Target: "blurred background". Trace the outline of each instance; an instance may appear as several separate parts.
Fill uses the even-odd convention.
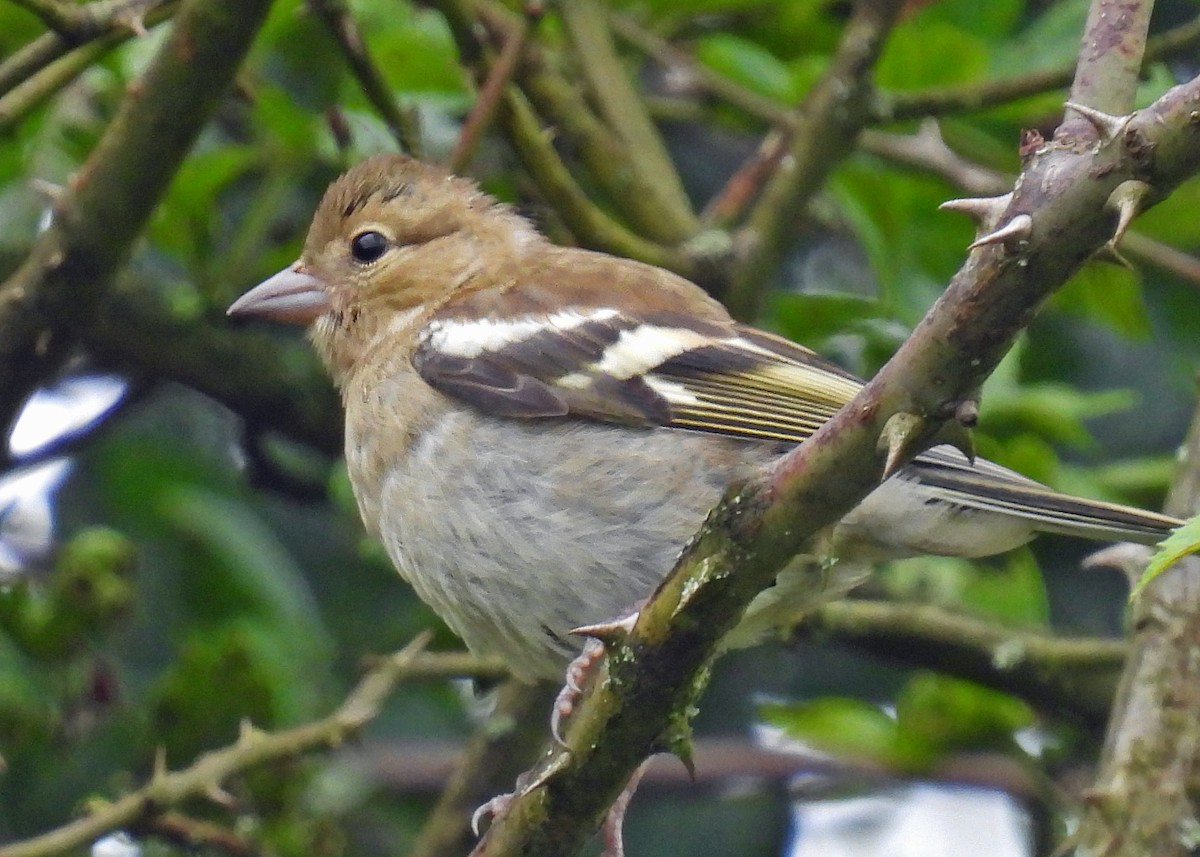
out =
[[[308,722],[333,710],[375,657],[401,648],[423,628],[438,628],[434,649],[458,648],[362,532],[341,461],[338,403],[298,330],[227,324],[223,310],[238,294],[296,258],[319,194],[343,168],[374,152],[397,149],[397,132],[350,65],[335,22],[350,21],[428,159],[449,157],[477,88],[439,3],[359,0],[343,5],[278,0],[228,94],[186,158],[69,360],[24,403],[6,439],[0,481],[0,845],[44,831],[145,781],[159,752],[172,770],[237,739],[240,722],[271,730]],[[1066,635],[1095,646],[1077,677],[1088,686],[1057,699],[966,667],[941,643],[892,631],[886,611],[874,633],[848,633],[834,611],[762,648],[725,657],[699,707],[697,782],[663,758],[633,802],[626,837],[630,853],[646,855],[1035,854],[1068,829],[1102,733],[1104,707],[1118,672],[1128,584],[1115,570],[1079,568],[1089,545],[1048,536],[1029,548],[988,562],[918,559],[886,566],[858,595],[866,604],[970,619],[983,628]],[[1091,262],[1052,300],[983,391],[980,452],[1065,491],[1158,508],[1192,413],[1200,348],[1200,183],[1193,180],[1137,222],[1125,253],[1132,267]],[[1063,111],[1061,82],[977,110],[945,100],[895,121],[878,119],[842,157],[789,234],[784,262],[764,282],[754,318],[869,377],[895,349],[963,261],[974,225],[937,205],[954,196],[1003,191],[1019,169],[1018,142],[1025,128],[1050,136]],[[97,853],[408,854],[483,704],[463,679],[404,683],[358,740],[343,748],[266,765],[228,784],[226,805],[200,799],[179,808],[180,829],[145,829],[97,845]],[[835,0],[643,0],[610,4],[620,59],[648,105],[695,209],[703,210],[759,147],[780,112],[799,102],[826,70],[851,7]],[[27,2],[0,3],[0,189],[0,277],[12,273],[37,239],[56,191],[76,174],[169,29],[173,4],[149,4],[148,33],[121,32],[33,98],[2,73],[48,30]],[[874,78],[884,96],[923,96],[1072,67],[1088,5],[1077,0],[910,3],[888,38]],[[526,170],[502,127],[489,127],[465,170],[563,241],[578,240]],[[1139,104],[1198,72],[1196,35],[1145,66]],[[578,72],[553,9],[535,27],[545,64],[569,83]],[[1196,25],[1196,3],[1176,0],[1157,6],[1153,34]],[[623,216],[581,166],[575,139],[563,132],[554,145],[606,211]]]

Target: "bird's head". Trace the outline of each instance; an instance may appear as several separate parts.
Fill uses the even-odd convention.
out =
[[[248,291],[229,307],[230,316],[254,315],[309,326],[315,345],[339,383],[350,367],[383,336],[394,337],[418,322],[455,291],[469,287],[485,273],[494,274],[498,265],[512,265],[527,249],[544,240],[529,223],[467,180],[403,155],[381,155],[370,158],[345,173],[329,187],[315,213],[302,253],[296,262]]]

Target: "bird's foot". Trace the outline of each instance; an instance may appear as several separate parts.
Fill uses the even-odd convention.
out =
[[[639,614],[635,611],[617,620],[576,628],[570,633],[588,637],[583,649],[569,664],[564,679],[564,685],[554,701],[551,717],[551,732],[554,739],[559,745],[566,746],[561,732],[563,724],[573,712],[584,690],[592,679],[595,668],[606,653],[606,642],[624,637],[633,629]]]

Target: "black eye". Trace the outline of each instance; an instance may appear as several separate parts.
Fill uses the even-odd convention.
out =
[[[364,264],[369,264],[379,259],[388,248],[388,239],[378,231],[365,231],[355,236],[351,242],[351,251],[355,260]]]

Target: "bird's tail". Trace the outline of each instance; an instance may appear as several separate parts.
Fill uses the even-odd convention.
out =
[[[946,500],[962,507],[1005,513],[1031,522],[1039,531],[1057,533],[1100,541],[1128,541],[1155,546],[1184,522],[1173,517],[1118,504],[1082,498],[1061,493],[991,462],[979,459],[972,463],[946,447],[939,447],[918,457],[912,470],[922,484],[937,491]]]

